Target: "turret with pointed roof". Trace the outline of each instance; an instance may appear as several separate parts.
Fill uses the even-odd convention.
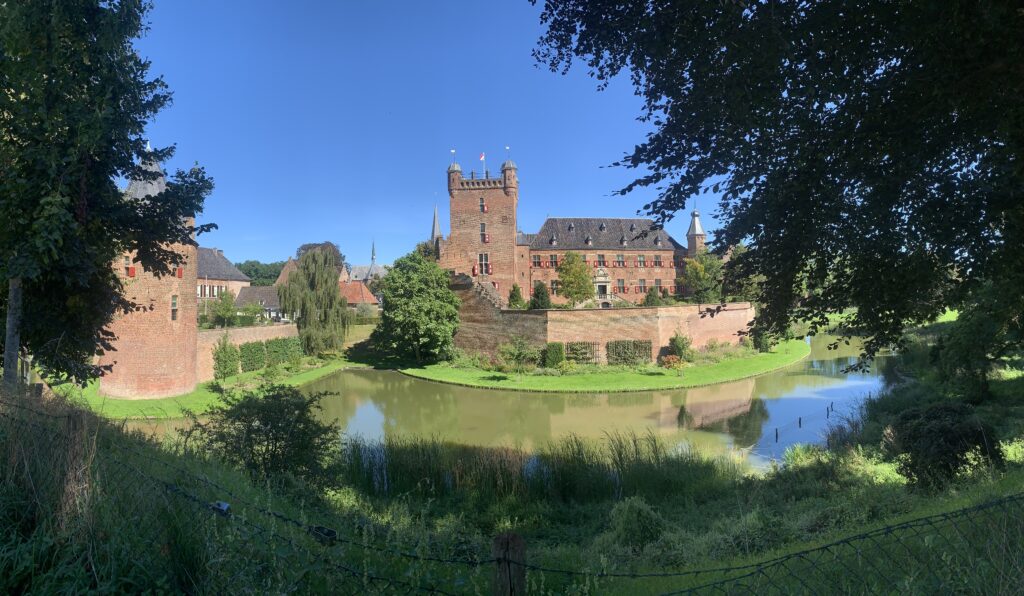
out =
[[[687,232],[687,256],[691,258],[695,257],[697,253],[705,248],[706,235],[701,224],[699,217],[699,211],[695,208],[691,214],[691,220],[689,228]]]

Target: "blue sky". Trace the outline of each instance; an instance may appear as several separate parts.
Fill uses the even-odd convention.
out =
[[[174,102],[150,125],[149,136],[156,147],[176,142],[178,150],[168,169],[201,163],[215,179],[216,188],[200,221],[215,221],[221,229],[200,238],[201,245],[222,248],[230,259],[284,260],[303,242],[337,241],[350,263],[368,263],[371,241],[376,241],[378,262],[391,262],[428,236],[434,203],[439,205],[443,232],[449,229],[445,170],[453,147],[464,170],[479,169],[478,154],[486,152],[492,172],[504,161],[506,144],[520,169],[520,228],[535,232],[547,216],[632,216],[655,192],[644,189],[624,198],[610,195],[633,178],[636,171],[605,167],[643,139],[647,127],[636,120],[641,104],[625,77],[601,92],[579,64],[567,77],[537,66],[530,54],[541,31],[538,8],[526,1],[358,2],[216,2],[193,0],[156,0],[149,33],[136,43],[141,54],[152,61],[152,73],[163,75],[174,93]],[[667,228],[683,244],[688,218],[680,214]],[[712,199],[700,199],[705,228],[713,231]]]

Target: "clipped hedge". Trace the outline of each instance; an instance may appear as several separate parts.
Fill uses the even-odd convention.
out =
[[[599,344],[595,342],[566,342],[565,347],[565,356],[567,360],[577,363],[596,364],[598,361]]]
[[[547,368],[555,368],[562,362],[566,360],[565,347],[563,343],[559,342],[551,342],[546,345],[543,356],[543,365]]]
[[[606,343],[606,350],[607,361],[609,365],[637,365],[643,363],[649,363],[651,360],[652,342],[649,340],[613,340]]]
[[[266,352],[266,365],[271,366],[287,363],[294,358],[300,358],[303,354],[301,343],[298,337],[270,339],[265,342]]]
[[[267,351],[264,342],[250,342],[239,345],[240,364],[242,372],[247,372],[263,369],[267,364]]]

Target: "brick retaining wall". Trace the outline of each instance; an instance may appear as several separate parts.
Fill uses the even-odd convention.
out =
[[[198,343],[196,353],[197,358],[196,367],[198,382],[205,382],[214,379],[213,366],[213,351],[216,344],[225,332],[233,345],[240,345],[244,343],[256,341],[265,341],[271,339],[291,337],[297,337],[297,327],[293,324],[286,325],[273,325],[269,326],[203,330],[198,332]]]
[[[691,338],[694,348],[704,347],[709,340],[737,344],[753,318],[754,310],[750,303],[731,303],[724,305],[688,305],[608,309],[562,310],[558,309],[529,311],[500,309],[478,285],[456,279],[452,287],[461,300],[459,330],[455,337],[456,347],[471,352],[496,353],[498,347],[514,335],[524,336],[532,343],[583,341],[600,343],[603,359],[605,343],[613,340],[634,339],[652,341],[652,361],[667,350],[669,341],[676,332]]]

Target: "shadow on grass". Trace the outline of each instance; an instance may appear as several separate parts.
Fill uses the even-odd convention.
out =
[[[350,346],[344,352],[345,358],[351,362],[366,365],[378,370],[392,370],[408,368],[422,368],[434,361],[417,362],[411,359],[401,357],[376,349],[368,338]]]
[[[505,381],[510,379],[510,377],[506,375],[500,374],[493,374],[481,378],[481,380],[498,382],[501,381]]]

